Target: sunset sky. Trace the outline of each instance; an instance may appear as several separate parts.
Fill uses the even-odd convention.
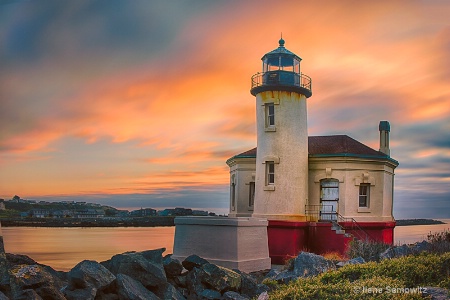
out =
[[[450,218],[450,1],[195,1],[104,0],[80,1],[2,0],[0,5],[0,198],[10,199],[16,194],[26,199],[90,201],[128,209],[144,207],[162,208],[179,206],[206,209],[221,213],[228,211],[229,175],[225,159],[256,146],[255,99],[249,92],[251,76],[261,70],[261,56],[277,47],[281,31],[289,50],[302,57],[302,72],[312,77],[313,96],[308,99],[308,117],[309,135],[346,134],[378,150],[378,124],[381,119],[391,122],[391,156],[400,162],[395,179],[394,214],[396,218],[421,217]]]

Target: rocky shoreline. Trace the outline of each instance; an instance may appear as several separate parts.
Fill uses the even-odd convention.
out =
[[[273,286],[264,284],[267,280],[284,284],[301,277],[310,277],[351,264],[366,263],[361,257],[341,262],[333,261],[312,253],[302,252],[281,269],[277,268],[247,274],[237,270],[232,270],[215,265],[195,255],[190,256],[182,262],[174,259],[170,255],[162,256],[165,249],[160,249],[137,252],[130,252],[114,255],[111,259],[101,262],[86,260],[79,263],[68,272],[56,271],[50,267],[40,264],[27,256],[0,252],[1,279],[0,286],[0,299],[26,299],[73,300],[84,299],[109,300],[136,299],[165,300],[228,299],[241,300],[250,299],[267,300]],[[431,245],[424,241],[420,243],[390,248],[380,255],[380,259],[389,259],[427,251]],[[446,294],[447,290],[429,288],[430,291]]]

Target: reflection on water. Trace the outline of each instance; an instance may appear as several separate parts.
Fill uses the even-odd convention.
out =
[[[114,255],[128,251],[140,251],[161,248],[166,248],[165,254],[172,253],[173,249],[173,240],[175,227],[144,227],[136,228],[132,227],[106,228],[52,228],[12,227],[1,227],[3,234],[6,252],[18,254],[24,254],[29,256],[38,262],[52,267],[57,270],[61,270],[65,271],[69,270],[79,262],[86,259],[89,260],[103,261],[109,259]]]
[[[42,228],[20,227],[3,227],[2,229],[5,246],[5,250],[10,253],[24,254],[29,256],[38,262],[52,267],[57,270],[68,271],[79,262],[86,259],[90,260],[103,261],[109,259],[114,255],[128,251],[141,251],[166,247],[166,254],[173,252],[173,242],[175,227],[148,227],[90,228]],[[448,220],[441,220],[449,224],[406,226],[396,227],[394,232],[395,244],[412,243],[426,239],[428,232],[438,232],[450,229],[450,219]]]
[[[429,233],[441,232],[445,230],[450,230],[450,219],[441,219],[440,221],[444,222],[447,224],[425,225],[403,226],[399,226],[395,227],[394,232],[395,245],[402,244],[409,244],[414,243],[418,241],[426,240]]]

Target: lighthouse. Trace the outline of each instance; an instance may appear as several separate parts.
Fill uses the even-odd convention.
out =
[[[285,47],[285,42],[281,37],[278,48],[265,54],[262,58],[262,72],[255,74],[252,78],[251,94],[256,97],[257,145],[257,151],[255,177],[255,197],[253,216],[270,220],[305,221],[305,207],[308,197],[308,143],[307,120],[307,100],[312,94],[310,77],[301,73],[300,63],[302,59]]]

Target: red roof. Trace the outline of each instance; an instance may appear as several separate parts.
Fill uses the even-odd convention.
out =
[[[349,155],[358,156],[364,156],[384,158],[388,157],[387,155],[379,151],[373,149],[350,137],[346,135],[334,135],[330,136],[312,136],[308,137],[308,151],[310,156],[345,156]],[[257,147],[234,156],[233,158],[256,157]]]

